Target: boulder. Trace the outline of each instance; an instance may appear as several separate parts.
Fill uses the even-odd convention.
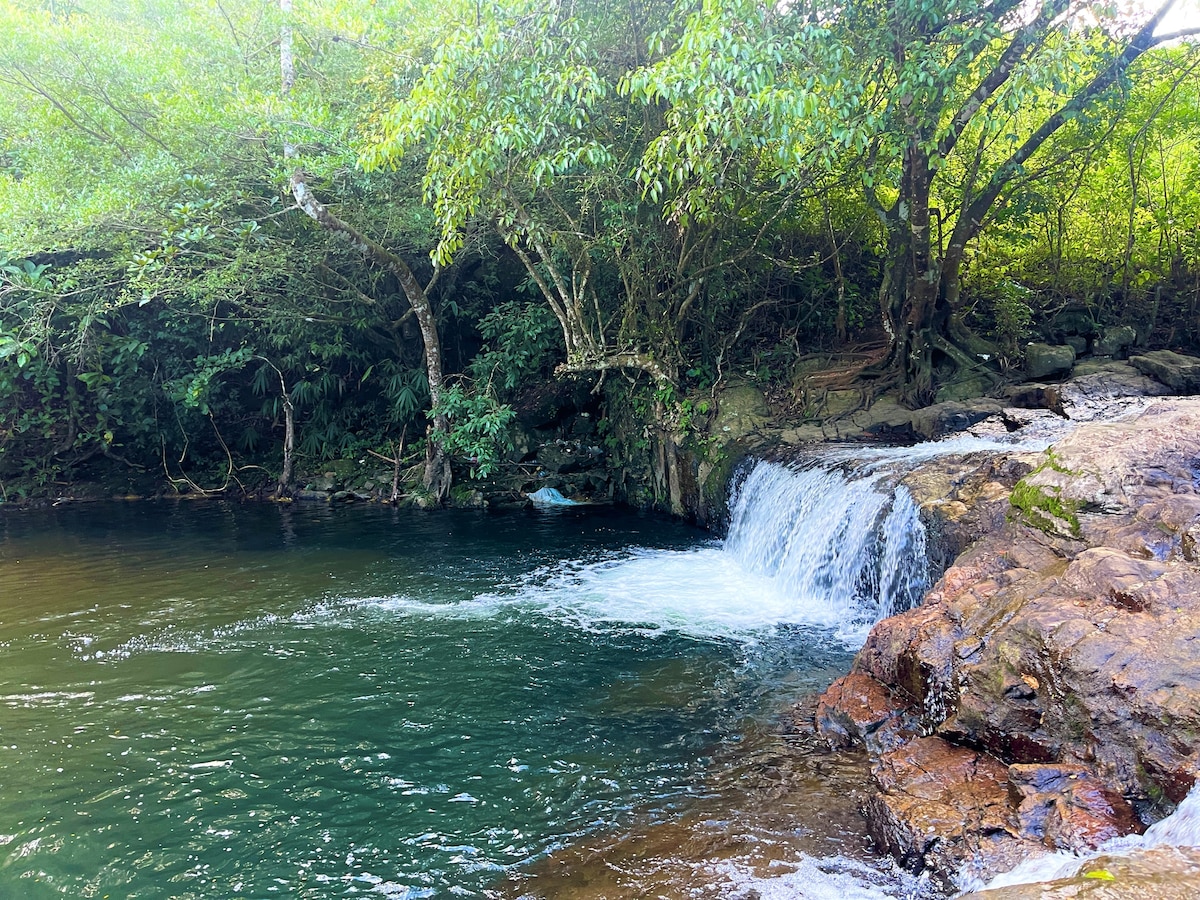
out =
[[[765,396],[756,386],[746,383],[728,385],[717,398],[717,411],[709,430],[721,441],[736,440],[754,432],[765,424],[770,413]]]
[[[1159,381],[1144,374],[1128,363],[1108,361],[1100,363],[1085,363],[1076,367],[1074,378],[1062,384],[1046,388],[1043,398],[1048,408],[1073,421],[1082,422],[1109,419],[1124,412],[1132,412],[1147,406],[1146,398],[1168,395],[1172,391]]]
[[[1137,338],[1136,330],[1129,325],[1107,326],[1101,332],[1094,345],[1093,352],[1098,356],[1110,356],[1115,357],[1124,355],[1135,342]]]
[[[1075,350],[1070,345],[1052,345],[1041,343],[1029,343],[1025,349],[1025,371],[1028,378],[1036,379],[1069,373],[1074,364],[1076,356]]]
[[[1144,830],[1132,808],[1120,794],[1104,786],[1086,767],[1066,764],[1018,765],[1008,767],[1010,801],[1015,806],[1018,828],[1023,837],[1040,838],[1049,849],[1083,853],[1096,848],[1108,840]]]
[[[933,440],[955,432],[965,431],[972,426],[1002,411],[1003,407],[1000,401],[986,398],[977,398],[972,400],[942,402],[916,411],[911,414],[912,429],[924,439]]]
[[[1185,355],[1166,350],[1158,350],[1130,358],[1130,363],[1140,371],[1153,377],[1179,394],[1191,394],[1200,393],[1200,358]]]
[[[963,862],[982,873],[994,872],[1011,853],[1088,849],[1112,837],[1137,831],[1186,797],[1200,771],[1200,670],[1195,651],[1200,625],[1200,398],[1146,399],[1147,408],[1123,420],[1085,423],[1042,455],[994,459],[963,472],[970,459],[944,461],[904,479],[930,515],[943,511],[960,527],[970,527],[972,539],[916,608],[877,623],[856,659],[852,675],[835,684],[818,705],[821,730],[841,741],[864,745],[874,758],[878,795],[867,802],[867,813],[878,841],[914,868],[929,867],[946,877]],[[993,513],[1009,488],[1007,516]],[[959,784],[968,772],[980,790]]]
[[[922,737],[880,755],[871,770],[880,790],[864,802],[863,809],[873,840],[907,867],[919,871],[927,868],[944,877],[967,863],[984,868],[1004,866],[1044,851],[1038,844],[1017,837],[1009,798],[1007,767],[989,755],[950,743],[939,737]]]
[[[1072,336],[1092,337],[1097,333],[1098,327],[1090,310],[1083,307],[1072,307],[1058,313],[1050,323],[1048,333],[1061,338]]]

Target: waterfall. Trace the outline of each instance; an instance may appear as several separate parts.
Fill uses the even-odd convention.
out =
[[[798,468],[765,461],[757,461],[735,491],[731,503],[731,525],[724,549],[747,570],[770,579],[799,606],[824,612],[814,618],[864,626],[917,603],[928,586],[929,576],[926,555],[926,534],[913,499],[903,487],[896,486],[892,467],[875,460],[856,463],[846,454],[833,454]]]
[[[823,447],[806,463],[787,465],[759,460],[746,468],[733,489],[730,530],[724,542],[683,550],[630,548],[620,553],[560,562],[532,573],[510,592],[473,598],[469,609],[477,611],[484,605],[530,604],[588,627],[619,627],[752,641],[777,628],[804,627],[823,629],[849,645],[861,645],[875,621],[918,604],[930,582],[925,533],[916,503],[898,481],[917,464],[942,456],[1043,449],[1047,444],[1016,444],[966,437],[902,448]]]

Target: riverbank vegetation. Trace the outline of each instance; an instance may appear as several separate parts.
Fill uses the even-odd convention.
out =
[[[692,442],[719,389],[732,379],[754,380],[800,413],[813,374],[872,396],[891,390],[909,407],[990,391],[1019,366],[1028,340],[1095,346],[1107,329],[1125,325],[1138,347],[1200,348],[1200,43],[1165,26],[1172,3],[1119,17],[1106,4],[864,0],[848,5],[582,0],[561,3],[290,0],[3,2],[0,35],[0,481],[6,498],[56,492],[59,485],[113,471],[189,493],[235,489],[287,497],[300,487],[295,474],[343,457],[391,459],[431,504],[448,498],[453,480],[490,475],[522,461],[522,414],[559,403],[601,422],[588,436],[623,464],[662,471],[646,501],[675,506],[677,450]]]

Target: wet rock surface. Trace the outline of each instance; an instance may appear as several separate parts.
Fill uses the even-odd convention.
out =
[[[1200,850],[1192,848],[1159,847],[1121,857],[1097,857],[1084,864],[1076,874],[1051,881],[1002,887],[965,894],[958,900],[1104,900],[1193,900],[1200,895]]]
[[[872,756],[876,794],[863,805],[875,839],[911,867],[949,876],[962,866],[981,875],[1004,870],[1012,862],[1052,850],[1083,851],[1119,835],[1139,832],[1182,800],[1195,780],[1200,758],[1200,398],[1141,398],[1124,411],[1079,427],[1044,453],[1018,453],[1005,458],[942,460],[909,475],[905,482],[956,556],[919,607],[876,624],[850,674],[833,685],[819,703],[815,726],[834,744],[865,747]],[[1106,391],[1105,378],[1143,378],[1125,366],[1119,373],[1105,368],[1092,386],[1062,386],[1065,398]]]

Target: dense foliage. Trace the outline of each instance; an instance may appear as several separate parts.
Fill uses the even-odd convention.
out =
[[[1139,345],[1197,348],[1200,334],[1200,43],[1165,39],[1160,10],[1123,18],[1103,3],[900,0],[676,3],[672,0],[462,3],[227,0],[212,3],[0,1],[0,487],[29,492],[106,467],[155,475],[191,492],[232,487],[291,491],[293,456],[310,468],[337,456],[396,453],[401,442],[426,457],[425,484],[439,498],[449,485],[444,453],[484,476],[512,455],[513,408],[550,379],[624,373],[644,398],[644,415],[674,441],[687,429],[697,389],[709,393],[733,373],[790,385],[798,362],[817,351],[860,361],[855,377],[918,404],[993,384],[1019,361],[1026,340],[1061,333],[1064,317],[1135,328]]]

